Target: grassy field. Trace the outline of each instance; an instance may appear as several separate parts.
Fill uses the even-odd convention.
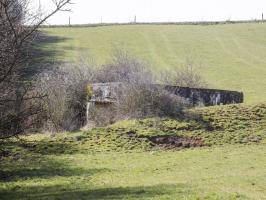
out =
[[[195,200],[198,199],[248,199],[261,200],[266,199],[266,187],[265,183],[266,179],[266,145],[249,145],[247,146],[231,146],[211,148],[205,148],[194,150],[178,151],[134,152],[129,153],[100,152],[93,154],[82,154],[80,153],[51,155],[55,153],[47,151],[43,154],[31,153],[31,156],[19,157],[18,154],[16,160],[7,164],[1,163],[1,175],[9,174],[9,177],[0,182],[0,199],[6,200],[41,199],[53,200],[66,199],[90,199],[94,200],[101,199],[187,199]]]
[[[266,200],[266,50],[266,24],[233,24],[206,26],[198,25],[134,25],[95,27],[52,28],[42,29],[50,38],[42,48],[46,51],[49,59],[53,59],[53,53],[57,53],[55,59],[75,61],[80,54],[93,56],[100,65],[109,61],[114,47],[121,47],[128,50],[134,55],[148,61],[156,71],[171,69],[183,64],[188,55],[204,64],[202,69],[211,86],[224,89],[241,90],[245,92],[247,104],[193,108],[185,111],[183,117],[178,119],[164,118],[150,118],[134,120],[126,120],[104,127],[69,133],[47,134],[36,134],[0,141],[0,200],[89,200],[145,199],[179,200]]]
[[[203,199],[210,200],[229,200],[243,199],[266,200],[266,104],[259,104],[254,106],[247,106],[239,105],[193,109],[188,112],[191,118],[175,120],[150,118],[151,119],[125,121],[103,128],[95,128],[87,131],[72,133],[65,133],[54,135],[32,135],[6,141],[0,144],[6,153],[0,157],[0,200],[17,200],[32,199],[36,200],[83,199],[101,200],[106,199],[166,199],[170,200],[174,199],[195,200]],[[148,139],[154,136],[176,136],[182,138],[197,138],[202,140],[201,147],[193,148],[186,146],[168,149],[164,146],[156,145]]]
[[[92,57],[100,64],[109,62],[114,48],[120,48],[125,49],[135,56],[148,62],[156,71],[176,68],[182,65],[188,59],[194,60],[194,62],[202,64],[201,70],[210,86],[214,88],[227,89],[244,91],[246,103],[254,103],[266,101],[266,23],[244,23],[244,24],[204,25],[134,25],[91,27],[55,28],[42,29],[43,32],[54,37],[53,41],[44,46],[45,50],[57,51],[57,55],[56,59],[63,60],[75,60],[79,55]]]

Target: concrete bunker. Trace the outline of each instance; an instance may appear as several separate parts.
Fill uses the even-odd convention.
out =
[[[213,89],[194,88],[166,85],[154,84],[153,86],[162,88],[173,94],[180,96],[185,99],[193,106],[197,107],[221,105],[234,104],[244,103],[244,95],[242,92],[225,90]],[[116,103],[117,99],[119,96],[119,92],[121,92],[120,88],[125,88],[126,84],[121,82],[109,82],[107,83],[97,83],[89,84],[87,88],[87,95],[88,93],[86,115],[88,124],[92,124],[93,120],[90,116],[91,110],[95,108],[100,111],[101,110],[107,111],[111,113],[112,112],[111,107],[112,104]]]

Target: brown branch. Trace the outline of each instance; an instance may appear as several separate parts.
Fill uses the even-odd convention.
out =
[[[5,9],[5,13],[7,16],[8,21],[13,33],[15,37],[15,42],[14,42],[17,46],[17,50],[15,53],[13,60],[13,62],[11,63],[9,68],[5,74],[0,80],[0,83],[2,83],[11,73],[15,67],[17,60],[18,55],[17,52],[20,51],[26,39],[32,35],[40,26],[42,24],[48,19],[63,8],[64,6],[68,4],[72,4],[71,0],[61,0],[59,1],[53,0],[54,4],[55,2],[56,8],[52,12],[41,20],[35,25],[33,26],[29,32],[20,39],[19,44],[18,41],[18,34],[17,34],[12,22],[11,21],[7,12],[7,5],[0,1],[0,4],[3,5],[4,9]]]
[[[38,99],[42,99],[46,97],[47,97],[47,95],[44,95],[40,96],[35,96],[21,99],[21,101],[26,101]],[[1,104],[11,102],[15,102],[18,100],[10,99],[3,99],[5,100],[0,100],[0,104],[3,103]]]
[[[13,23],[11,21],[9,14],[7,10],[7,6],[8,5],[4,6],[4,11],[7,18],[7,20],[15,37],[14,43],[17,44],[17,37],[18,39],[17,34],[14,27]]]
[[[59,11],[60,11],[61,8],[68,4],[71,4],[71,0],[60,0],[59,3],[56,3],[58,1],[53,0],[54,4],[55,3],[56,7],[54,11],[53,11],[41,20],[35,25],[33,27],[28,34],[27,34],[22,38],[21,42],[28,38],[31,34],[37,30],[40,26],[42,24],[48,19],[52,16]]]

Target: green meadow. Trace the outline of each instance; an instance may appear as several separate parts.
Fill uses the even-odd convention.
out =
[[[6,164],[1,163],[1,175],[10,175],[7,177],[1,177],[0,188],[0,200],[55,200],[64,199],[71,200],[76,199],[80,200],[127,199],[133,200],[137,199],[184,200],[196,200],[200,199],[211,200],[248,200],[252,199],[257,200],[261,200],[266,199],[266,190],[265,179],[266,169],[265,165],[266,161],[266,145],[249,145],[247,146],[230,146],[210,148],[195,149],[183,151],[130,152],[99,152],[92,154],[79,152],[70,154],[50,151],[47,148],[46,152],[37,152],[20,156],[21,152],[16,154],[15,160],[11,161]],[[36,138],[34,142],[38,145]]]
[[[66,27],[42,28],[41,30],[45,35],[41,48],[46,54],[36,63],[51,61],[63,61],[78,62],[82,58],[98,66],[112,61],[112,55],[116,49],[123,49],[145,62],[159,75],[161,71],[177,69],[192,59],[212,88],[244,91],[245,104],[227,105],[185,109],[180,119],[152,117],[143,119],[133,119],[120,121],[108,126],[63,133],[31,134],[0,141],[0,200],[120,200],[124,199],[131,200],[141,199],[152,200],[266,200],[266,36],[266,23],[244,23],[242,24],[198,25],[121,25],[89,27]]]
[[[255,106],[237,105],[192,109],[190,115],[197,116],[193,119],[174,120],[166,118],[151,118],[139,120],[131,120],[121,121],[110,126],[72,133],[40,134],[25,136],[18,139],[14,138],[0,143],[1,147],[7,152],[0,157],[0,200],[74,200],[116,200],[123,199],[134,200],[138,199],[165,200],[266,200],[266,104],[259,104]],[[192,147],[190,143],[176,148],[169,148],[155,144],[148,139],[153,136],[175,136],[181,138],[197,138],[203,143],[197,147]]]
[[[129,25],[113,26],[49,28],[42,29],[43,33],[56,38],[53,42],[47,43],[43,48],[48,51],[50,50],[58,52],[54,59],[64,61],[75,61],[82,57],[93,58],[94,62],[98,64],[103,64],[111,61],[114,49],[125,49],[133,55],[147,63],[157,72],[174,69],[183,65],[188,60],[192,60],[199,69],[209,84],[209,87],[213,88],[244,91],[245,97],[245,103],[256,103],[266,101],[266,23],[243,23],[241,24],[200,25]]]

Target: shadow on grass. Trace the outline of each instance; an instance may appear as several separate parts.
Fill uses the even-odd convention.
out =
[[[8,153],[6,157],[12,157],[16,159],[21,158],[27,157],[32,154],[45,155],[54,155],[69,154],[73,154],[79,151],[78,147],[78,143],[72,139],[63,138],[59,139],[52,139],[49,138],[36,141],[19,140],[15,139],[14,140],[4,141],[0,143],[7,153]]]
[[[95,174],[108,171],[108,169],[104,168],[90,169],[86,170],[82,168],[73,167],[71,161],[63,159],[59,161],[54,159],[43,157],[41,159],[38,157],[31,156],[23,159],[18,162],[16,161],[8,162],[0,164],[0,183],[6,183],[12,181],[19,181],[37,178],[47,179],[55,177],[59,177],[84,176],[91,176]]]
[[[47,33],[43,32],[38,32],[38,33],[36,37],[32,43],[32,47],[29,51],[29,61],[28,65],[24,68],[22,70],[23,75],[24,73],[24,77],[29,78],[43,71],[48,70],[55,66],[55,65],[60,64],[58,57],[63,55],[65,53],[60,51],[59,52],[56,48],[52,48],[54,44],[61,43],[69,39],[67,38],[61,37],[48,35]]]
[[[47,199],[51,200],[55,199],[59,200],[60,199],[68,200],[77,199],[82,199],[101,200],[105,199],[109,200],[111,199],[115,200],[122,199],[135,199],[160,198],[160,196],[166,196],[170,195],[174,192],[179,194],[181,196],[187,195],[191,193],[190,187],[184,184],[161,184],[157,185],[151,186],[127,187],[120,187],[100,188],[92,189],[79,185],[72,186],[66,185],[65,187],[61,185],[56,185],[48,187],[34,186],[30,187],[24,186],[13,191],[0,192],[0,195],[5,199],[21,199],[20,197],[24,197],[22,199],[38,199],[42,200]]]
[[[4,182],[22,180],[31,178],[36,177],[43,178],[47,178],[55,176],[70,176],[100,172],[103,169],[95,169],[89,171],[85,171],[81,168],[71,168],[71,163],[66,160],[60,161],[49,158],[47,156],[51,155],[53,156],[72,154],[79,150],[73,145],[64,141],[56,141],[44,140],[31,142],[27,141],[19,140],[14,140],[10,141],[6,141],[4,144],[5,150],[9,154],[0,160],[0,183]]]
[[[39,141],[31,142],[24,142],[20,144],[19,145],[28,151],[29,151],[32,153],[34,153],[44,155],[55,155],[68,154],[72,154],[78,152],[79,150],[74,142],[72,143],[68,141],[62,140],[55,140],[57,141],[49,140],[45,140],[47,139]]]

